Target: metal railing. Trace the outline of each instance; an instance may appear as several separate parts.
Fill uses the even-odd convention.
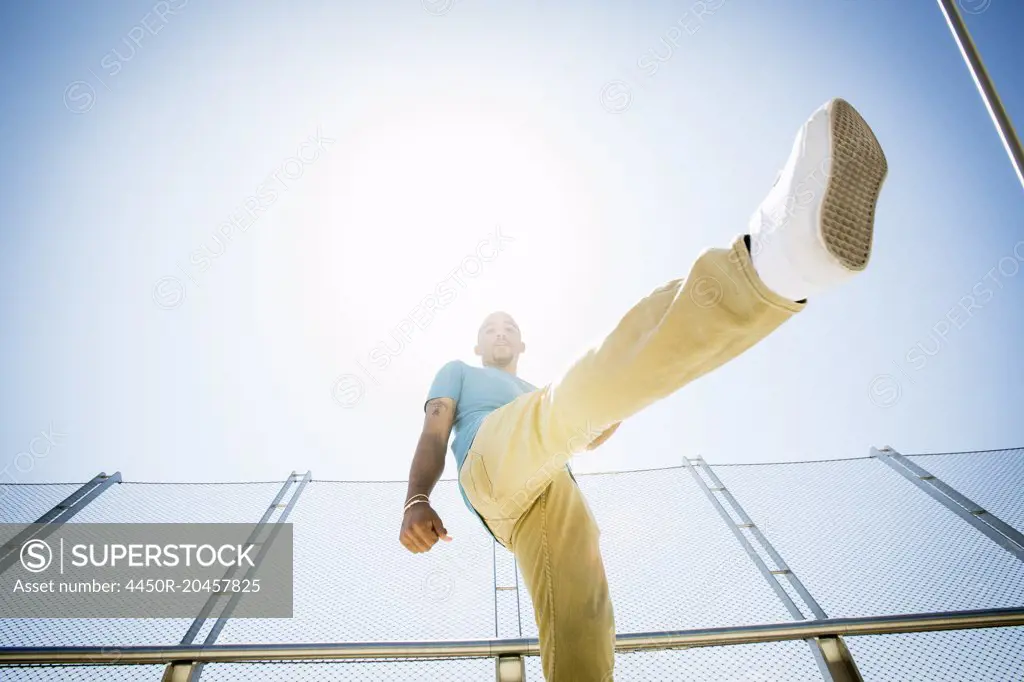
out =
[[[282,660],[307,660],[492,657],[496,659],[539,655],[538,639],[534,638],[456,641],[279,644],[143,646],[112,649],[108,647],[21,647],[0,649],[0,665],[43,664],[92,665],[168,664],[165,680],[173,680],[174,668],[202,663]],[[1016,626],[1024,625],[1024,608],[997,609],[823,620],[663,632],[621,634],[616,637],[616,652],[626,652],[747,644],[808,639]]]

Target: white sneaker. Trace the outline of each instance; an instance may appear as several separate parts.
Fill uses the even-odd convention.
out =
[[[766,286],[785,298],[796,301],[815,295],[848,279],[865,269],[871,254],[876,203],[888,169],[884,153],[870,128],[856,110],[845,100],[837,98],[829,101],[813,113],[797,134],[788,161],[777,177],[775,184],[750,220],[751,257],[756,270]]]

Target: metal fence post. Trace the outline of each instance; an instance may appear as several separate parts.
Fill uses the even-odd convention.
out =
[[[1020,182],[1024,187],[1024,150],[985,66],[956,5],[956,0],[937,0],[953,35],[1006,150]]]
[[[193,673],[197,665],[191,662],[175,662],[167,665],[160,682],[190,682]]]
[[[525,682],[525,665],[522,656],[516,655],[501,655],[496,658],[496,682]]]

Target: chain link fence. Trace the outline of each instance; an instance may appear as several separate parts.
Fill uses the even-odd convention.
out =
[[[744,513],[767,541],[748,535],[759,560],[775,571],[770,545],[829,619],[1024,606],[1024,563],[877,458],[760,465],[713,465],[708,468],[741,509],[709,500],[723,490],[702,484],[690,467],[576,476],[601,528],[601,546],[620,634],[791,622],[795,619],[734,533]],[[408,553],[398,539],[406,482],[311,481],[302,489],[287,520],[294,528],[294,609],[292,619],[228,619],[215,644],[245,644],[503,639],[538,636],[533,608],[512,554],[496,543],[465,508],[454,480],[440,480],[431,498],[454,540],[419,556]],[[865,680],[1024,680],[1024,627],[845,638]],[[284,482],[200,484],[116,483],[85,505],[68,523],[257,523],[283,486]],[[617,654],[616,680],[821,680],[820,665],[802,641]],[[494,658],[428,660],[290,661],[206,664],[203,680],[432,680],[456,682],[494,679]],[[1024,448],[989,452],[911,455],[907,458],[1018,530],[1024,530]],[[57,646],[115,647],[178,644],[192,623],[191,619],[0,619],[0,647]],[[0,667],[0,680],[160,680],[162,665]],[[0,485],[0,523],[32,523],[79,487],[64,483]],[[790,583],[778,582],[808,620],[816,616]],[[543,680],[538,657],[526,657],[527,680]],[[193,641],[201,644],[214,621],[210,618]]]
[[[930,472],[961,493],[1018,530],[1024,529],[1024,455],[1024,448],[988,451],[917,455],[912,455],[908,458]]]

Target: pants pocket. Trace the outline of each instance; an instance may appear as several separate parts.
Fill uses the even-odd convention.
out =
[[[459,480],[470,502],[483,517],[493,516],[493,509],[495,505],[493,486],[485,465],[483,455],[471,449],[468,453],[460,473]]]

